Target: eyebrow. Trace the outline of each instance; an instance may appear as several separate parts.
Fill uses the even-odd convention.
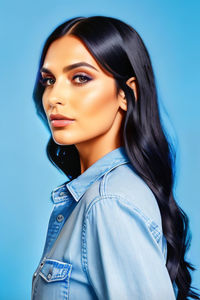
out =
[[[95,67],[85,62],[78,62],[80,63],[75,63],[64,67],[63,70],[64,73],[70,70],[77,68],[81,66],[89,67],[94,69],[98,72],[99,72]],[[42,67],[40,70],[40,72],[43,72],[48,73],[52,75],[54,74],[49,70],[46,68]]]

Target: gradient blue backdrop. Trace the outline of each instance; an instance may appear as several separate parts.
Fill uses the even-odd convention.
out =
[[[53,188],[67,180],[48,160],[45,153],[46,144],[49,138],[49,133],[36,115],[32,99],[32,92],[39,59],[43,43],[46,38],[56,26],[68,19],[77,16],[105,15],[119,18],[129,23],[138,31],[145,43],[150,54],[156,77],[162,116],[165,124],[176,146],[177,152],[177,171],[175,191],[175,195],[179,204],[189,216],[192,235],[192,243],[187,257],[198,269],[193,275],[193,284],[200,288],[199,254],[200,250],[199,225],[199,217],[200,207],[199,200],[200,142],[199,93],[200,74],[200,23],[199,19],[200,11],[200,1],[193,1],[169,0],[163,1],[149,0],[115,1],[111,0],[91,1],[40,0],[35,1],[1,1],[0,8],[0,18],[1,64],[0,77],[1,115],[0,121],[1,135],[1,199],[0,222],[1,234],[0,261],[0,300],[25,300],[30,299],[32,274],[37,266],[43,250],[48,222],[52,207],[50,200],[50,194]]]

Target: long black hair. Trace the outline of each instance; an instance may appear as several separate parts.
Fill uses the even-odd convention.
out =
[[[157,93],[154,74],[148,51],[144,43],[138,33],[129,25],[115,18],[100,16],[94,16],[90,17],[79,17],[70,19],[57,27],[45,41],[42,52],[33,93],[33,99],[35,103],[38,116],[42,119],[49,130],[48,122],[42,104],[42,97],[44,90],[44,86],[40,83],[41,76],[40,71],[48,49],[51,43],[56,40],[65,35],[70,29],[70,33],[81,39],[90,52],[100,64],[104,68],[114,76],[116,87],[116,94],[121,89],[124,91],[127,102],[127,109],[123,126],[123,141],[126,152],[136,172],[147,184],[154,194],[161,212],[163,232],[167,241],[167,260],[166,264],[172,283],[176,284],[178,292],[177,299],[180,300],[188,299],[188,297],[195,299],[200,299],[198,293],[193,291],[194,287],[191,287],[191,279],[190,270],[195,270],[194,266],[185,259],[185,255],[190,246],[191,234],[189,230],[189,221],[185,212],[179,207],[174,198],[173,192],[175,172],[175,151],[165,132],[160,116]],[[81,172],[79,155],[75,145],[60,145],[56,144],[51,135],[46,148],[47,156],[52,163],[71,180],[77,177]],[[126,83],[127,79],[133,76],[136,77],[138,96],[137,102],[133,91]]]

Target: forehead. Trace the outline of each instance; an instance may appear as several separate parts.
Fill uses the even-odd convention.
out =
[[[68,64],[77,63],[75,62],[85,61],[89,63],[94,65],[96,68],[100,69],[100,66],[84,44],[79,38],[70,34],[67,34],[62,37],[54,41],[49,47],[44,60],[44,64],[43,65],[50,68],[62,66]]]

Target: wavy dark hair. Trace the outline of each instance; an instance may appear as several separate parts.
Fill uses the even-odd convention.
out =
[[[35,103],[38,116],[42,119],[49,130],[49,126],[42,103],[42,96],[44,91],[44,87],[40,82],[41,76],[40,71],[48,49],[51,43],[63,36],[70,30],[72,34],[81,39],[89,51],[105,70],[112,74],[115,80],[116,86],[116,94],[122,89],[127,100],[127,111],[124,119],[123,128],[123,141],[126,152],[136,172],[146,183],[154,194],[161,212],[163,232],[167,242],[167,259],[166,266],[168,270],[171,281],[177,287],[177,299],[180,300],[191,298],[196,299],[200,299],[199,294],[192,289],[197,289],[191,286],[191,277],[190,270],[195,270],[194,266],[184,258],[190,246],[191,236],[189,229],[189,220],[185,212],[179,207],[174,198],[173,192],[175,172],[175,151],[165,132],[164,128],[161,122],[155,79],[149,54],[143,41],[137,32],[129,25],[118,19],[104,16],[92,16],[90,17],[78,17],[70,19],[57,27],[45,41],[40,59],[38,71],[33,93],[33,99]],[[52,164],[62,172],[71,180],[79,176],[81,172],[79,155],[75,145],[60,145],[56,144],[51,136],[46,148],[47,155]],[[133,76],[136,77],[138,96],[137,102],[133,91],[126,83],[127,79]]]

